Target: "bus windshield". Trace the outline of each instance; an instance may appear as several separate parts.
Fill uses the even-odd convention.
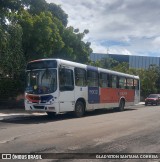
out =
[[[28,71],[26,75],[27,81],[26,92],[32,94],[47,94],[55,92],[57,88],[57,70],[55,69],[45,69],[41,70],[38,70]]]

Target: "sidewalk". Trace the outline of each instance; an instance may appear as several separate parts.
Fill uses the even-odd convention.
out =
[[[145,105],[145,102],[138,102],[140,103],[136,104],[137,105]]]

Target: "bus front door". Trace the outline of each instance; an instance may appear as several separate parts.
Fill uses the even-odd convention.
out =
[[[59,91],[60,89],[59,96],[59,106],[60,110],[59,111],[61,112],[74,111],[74,104],[75,106],[74,97],[74,83],[73,74],[73,70],[69,68],[64,67],[59,69]]]

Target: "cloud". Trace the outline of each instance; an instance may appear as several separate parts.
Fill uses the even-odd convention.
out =
[[[128,50],[125,48],[118,46],[109,47],[108,45],[108,47],[106,46],[101,45],[99,42],[92,42],[91,47],[93,50],[94,48],[94,52],[97,53],[102,53],[117,54],[132,55],[132,53]]]
[[[159,49],[160,47],[160,37],[156,37],[152,42],[154,47]]]
[[[160,23],[159,19],[160,15],[160,1],[154,0],[147,1],[145,0],[140,0],[136,1],[130,0],[85,0],[78,1],[62,0],[47,0],[47,2],[52,2],[61,5],[62,9],[68,14],[68,24],[75,28],[79,28],[81,32],[85,29],[89,29],[90,33],[86,36],[85,41],[90,41],[94,52],[101,51],[106,51],[106,48],[108,48],[113,52],[118,52],[132,54],[145,54],[147,55],[159,52],[158,48],[160,45]],[[122,42],[115,45],[111,45],[108,47],[108,44],[103,44],[104,41],[109,42]],[[128,43],[128,46],[124,46],[125,43]]]

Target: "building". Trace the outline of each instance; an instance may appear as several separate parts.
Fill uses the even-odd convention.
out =
[[[132,68],[137,68],[148,69],[150,65],[155,65],[160,66],[160,57],[143,56],[128,55],[116,54],[107,54],[95,53],[91,53],[90,58],[93,61],[102,60],[100,59],[107,58],[112,58],[117,61],[122,62],[127,62],[129,63],[129,67]]]

